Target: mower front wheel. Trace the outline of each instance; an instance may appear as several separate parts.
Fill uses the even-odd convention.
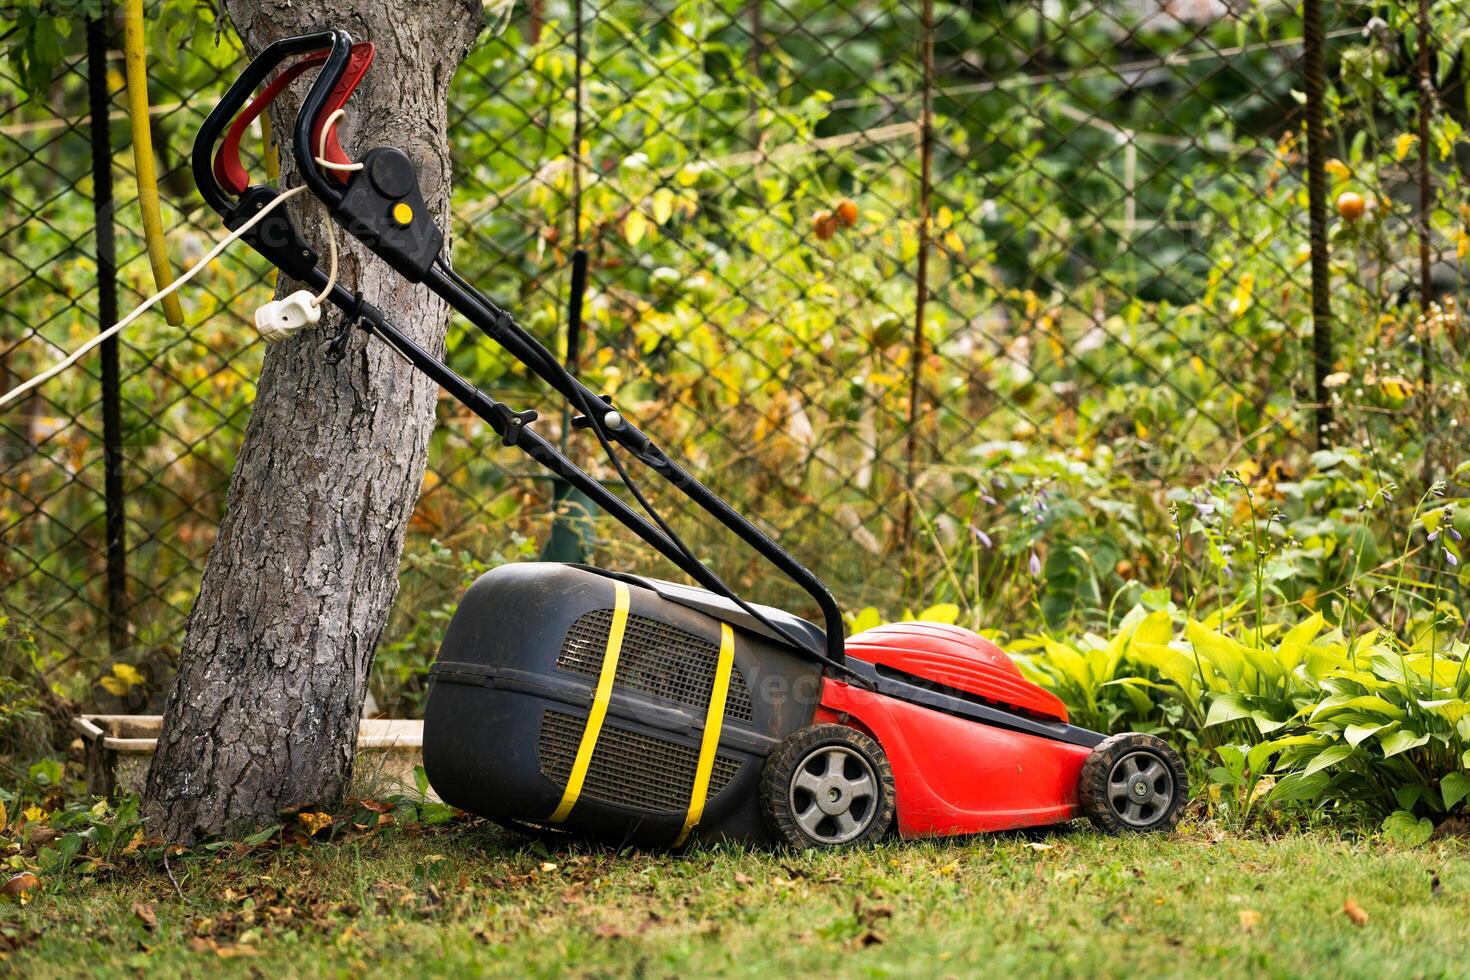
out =
[[[1083,812],[1098,829],[1111,833],[1170,831],[1177,823],[1188,794],[1187,776],[1180,756],[1162,739],[1143,733],[1124,733],[1112,736],[1095,746],[1083,765],[1079,781],[1079,796]]]
[[[841,724],[819,724],[794,732],[779,743],[764,764],[760,787],[761,809],[770,834],[780,843],[797,848],[831,848],[856,846],[879,838],[887,832],[895,816],[895,791],[892,770],[880,745],[866,734]]]

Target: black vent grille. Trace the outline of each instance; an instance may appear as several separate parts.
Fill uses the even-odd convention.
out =
[[[678,812],[686,811],[699,753],[696,749],[606,725],[601,729],[580,794],[596,801],[649,811]],[[538,745],[541,771],[555,786],[566,786],[585,726],[585,718],[548,710],[543,715]],[[739,773],[740,761],[717,755],[713,763],[706,801],[718,794]]]
[[[684,630],[640,615],[628,615],[614,683],[702,710],[707,708],[719,651],[717,645]],[[613,616],[611,608],[586,613],[575,621],[566,634],[558,660],[559,668],[596,677],[600,672]],[[751,722],[753,715],[750,693],[738,668],[733,668],[725,709],[725,718]]]

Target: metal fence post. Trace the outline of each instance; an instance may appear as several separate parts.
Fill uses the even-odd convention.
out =
[[[125,513],[124,508],[122,427],[121,423],[119,343],[115,336],[100,345],[104,456],[106,595],[109,644],[114,657],[128,646]],[[107,73],[108,28],[104,18],[94,18],[87,21],[87,53],[97,275],[98,318],[99,330],[108,328],[117,320],[116,255],[113,219],[114,206],[111,169],[110,112]]]
[[[1432,442],[1434,430],[1434,402],[1431,396],[1433,373],[1431,361],[1432,337],[1430,315],[1434,300],[1432,279],[1431,232],[1432,190],[1430,164],[1430,115],[1433,109],[1432,81],[1430,71],[1430,26],[1428,0],[1420,0],[1418,7],[1418,45],[1416,69],[1416,87],[1418,91],[1418,147],[1417,176],[1419,195],[1416,228],[1418,240],[1420,269],[1421,389],[1419,395],[1422,407],[1425,444],[1423,448],[1424,471],[1426,480],[1430,479]]]
[[[911,349],[904,478],[905,494],[902,518],[903,567],[907,576],[912,570],[913,525],[915,513],[918,445],[918,429],[920,422],[922,373],[926,347],[924,324],[929,293],[928,284],[932,190],[934,53],[934,0],[922,0],[922,102],[920,132],[920,174],[915,312]]]
[[[1325,89],[1324,49],[1325,41],[1321,0],[1304,0],[1304,88],[1306,96],[1307,151],[1310,241],[1312,332],[1315,415],[1315,443],[1320,449],[1330,443],[1333,414],[1326,378],[1334,371],[1333,327],[1330,296],[1330,275],[1327,233],[1326,130],[1323,116]]]

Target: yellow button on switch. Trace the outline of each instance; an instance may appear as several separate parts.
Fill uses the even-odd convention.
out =
[[[392,212],[393,219],[401,226],[408,226],[413,221],[413,212],[410,206],[405,203],[401,202],[394,205]]]

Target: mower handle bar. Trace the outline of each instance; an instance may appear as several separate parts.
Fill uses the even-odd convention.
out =
[[[840,608],[823,582],[783,548],[669,457],[653,441],[622,416],[614,413],[610,400],[599,396],[563,367],[545,346],[474,286],[456,275],[440,253],[423,279],[428,287],[583,412],[586,425],[627,448],[633,456],[711,515],[815,599],[823,615],[827,661],[840,668],[845,665],[844,628]],[[318,130],[318,119],[329,110],[328,102],[348,66],[352,38],[343,31],[335,31],[331,50],[301,106],[293,130],[293,150],[303,179],[313,194],[326,203],[335,218],[341,218],[342,191],[326,178],[317,162],[313,136]],[[701,583],[720,578],[690,553],[673,562]],[[355,221],[340,222],[346,230],[374,249],[373,241],[364,240]],[[626,525],[632,509],[625,506],[608,511]],[[605,423],[605,416],[615,417],[616,423]],[[715,592],[734,593],[722,587]]]
[[[385,341],[389,346],[482,418],[509,445],[513,445],[588,496],[597,505],[612,512],[624,503],[527,425],[527,413],[516,413],[487,395],[422,348],[373,305],[335,283],[326,299],[349,317],[348,322]],[[197,183],[203,196],[230,226],[238,225],[260,210],[277,192],[261,185],[248,189],[237,203],[230,200],[233,190],[222,186],[210,161],[214,158],[214,144],[252,92],[250,81],[260,82],[288,56],[313,49],[306,41],[317,38],[322,45],[331,45],[331,33],[325,32],[306,38],[293,38],[271,45],[255,59],[201,126],[193,151]],[[268,258],[295,237],[288,218],[279,210],[271,219],[279,222],[280,237],[271,237],[259,226],[246,236],[246,241]],[[677,561],[681,552],[659,530],[634,512],[623,515],[627,526],[667,558]],[[315,254],[296,241],[307,261],[294,263],[293,276],[316,291],[326,288],[328,277],[315,263]]]
[[[613,439],[738,536],[812,596],[823,611],[827,662],[845,668],[842,614],[830,592],[816,576],[707,487],[674,462],[645,435],[621,418],[613,428],[599,415],[613,407],[556,363],[550,351],[439,258],[423,279],[432,290],[575,405],[602,436]],[[491,425],[508,445],[515,445],[547,469],[576,487],[702,586],[717,593],[730,593],[715,573],[530,428],[535,412],[516,413],[488,396],[422,348],[361,297],[335,284],[327,297],[356,324],[379,337]],[[244,220],[217,179],[212,157],[218,137],[269,73],[293,55],[328,49],[320,71],[302,105],[293,130],[293,149],[304,183],[338,217],[343,194],[317,165],[314,143],[320,138],[319,120],[342,103],[365,69],[358,70],[344,92],[338,89],[352,59],[352,39],[346,31],[333,30],[279,40],[268,46],[247,67],[201,127],[193,150],[193,168],[203,196],[225,219]],[[310,285],[321,290],[328,282],[313,257],[311,267],[294,270]],[[259,193],[268,189],[253,188],[240,203],[257,193],[255,208],[264,205]],[[353,223],[339,221],[356,238]]]

